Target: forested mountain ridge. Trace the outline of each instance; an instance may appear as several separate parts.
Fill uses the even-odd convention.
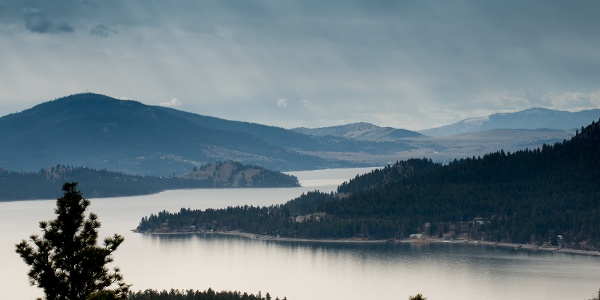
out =
[[[207,188],[240,188],[247,187],[258,188],[281,187],[294,187],[299,186],[298,179],[294,176],[250,165],[246,165],[236,162],[226,162],[201,166],[200,169],[210,170],[210,173],[199,171],[180,176],[170,176],[164,177],[133,175],[117,172],[81,167],[75,167],[60,165],[35,172],[17,172],[0,169],[0,201],[7,201],[37,199],[51,199],[60,196],[55,188],[66,182],[78,182],[80,188],[85,192],[85,196],[92,198],[130,196],[151,194],[174,189]],[[194,176],[194,174],[202,174],[202,177]]]
[[[164,111],[204,127],[220,130],[229,130],[248,134],[258,138],[278,147],[290,150],[304,152],[310,152],[317,157],[320,152],[342,151],[345,152],[365,152],[382,153],[402,151],[414,149],[415,147],[410,145],[409,141],[403,141],[396,139],[377,140],[365,139],[358,139],[336,135],[319,135],[307,134],[274,126],[270,126],[240,121],[233,121],[181,111],[170,108],[161,108]],[[415,136],[421,136],[420,134],[413,132]],[[394,131],[404,131],[402,130],[390,129]]]
[[[437,237],[474,239],[502,242],[543,244],[584,249],[600,249],[600,185],[596,184],[600,176],[600,124],[595,122],[580,131],[570,140],[536,149],[525,149],[511,153],[500,151],[479,157],[457,160],[445,165],[435,163],[427,159],[414,159],[400,162],[355,178],[339,186],[337,194],[309,193],[282,205],[267,207],[238,207],[221,210],[199,211],[184,209],[177,213],[164,212],[143,218],[138,227],[138,231],[184,231],[209,229],[216,230],[239,230],[251,233],[301,238],[357,238],[374,239],[405,238],[414,232]]]
[[[489,131],[450,137],[425,137],[411,131],[360,123],[324,128],[326,134],[307,135],[279,127],[239,121],[232,121],[164,107],[147,105],[131,100],[121,100],[98,94],[86,93],[73,95],[42,103],[24,111],[0,117],[0,166],[14,171],[31,172],[61,164],[111,170],[130,174],[167,176],[183,174],[195,166],[221,161],[233,160],[273,170],[281,171],[352,167],[379,166],[414,157],[427,157],[439,162],[497,151],[501,148],[511,151],[527,147],[532,148],[572,137],[574,130],[539,131],[535,130]]]
[[[10,170],[30,172],[58,164],[64,164],[117,171],[135,174],[160,176],[183,173],[193,167],[217,161],[234,160],[247,164],[255,164],[265,168],[277,170],[317,169],[361,165],[356,163],[339,161],[302,154],[295,150],[283,148],[249,133],[228,129],[226,125],[236,123],[220,119],[222,127],[215,128],[194,122],[162,107],[150,106],[131,100],[121,100],[98,94],[87,93],[69,96],[46,102],[21,112],[0,117],[0,166]],[[256,124],[259,128],[268,127]]]

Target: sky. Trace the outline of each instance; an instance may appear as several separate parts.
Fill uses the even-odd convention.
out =
[[[467,118],[537,107],[573,111],[600,107],[600,0],[505,0],[465,0],[443,1],[413,0],[297,0],[0,0],[0,115],[18,112],[46,101],[77,93],[92,92],[153,105],[162,105],[199,114],[289,128],[300,127],[320,127],[360,122],[416,130],[446,125]]]

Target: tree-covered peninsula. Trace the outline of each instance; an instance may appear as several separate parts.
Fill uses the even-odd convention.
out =
[[[299,187],[298,179],[294,176],[252,165],[245,165],[238,162],[228,161],[194,167],[193,172],[177,176],[169,176],[165,177],[134,175],[104,170],[98,170],[90,168],[59,165],[36,172],[15,172],[0,168],[0,201],[24,200],[29,199],[50,199],[59,196],[55,187],[65,182],[78,182],[80,187],[86,191],[86,197],[92,198],[143,195],[157,193],[166,190],[200,188],[259,188],[282,187]]]
[[[301,196],[284,204],[265,207],[244,206],[221,209],[193,210],[183,208],[178,212],[171,213],[165,211],[142,218],[137,230],[141,232],[241,231],[246,233],[295,238],[328,239],[404,239],[415,233],[431,237],[468,239],[525,244],[550,245],[582,249],[600,249],[600,124],[595,122],[578,132],[571,140],[544,146],[540,149],[525,149],[513,153],[497,152],[478,157],[465,158],[443,165],[427,159],[414,159],[403,161],[355,178],[339,186],[336,193],[327,194],[315,191]]]

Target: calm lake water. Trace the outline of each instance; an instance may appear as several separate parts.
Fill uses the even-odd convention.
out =
[[[266,205],[283,203],[305,192],[317,189],[326,192],[333,191],[339,183],[371,169],[344,169],[292,173],[300,178],[303,187],[288,189],[223,189],[170,191],[154,195],[124,198],[93,199],[89,210],[98,214],[102,223],[101,236],[117,233],[125,236],[125,241],[114,254],[115,264],[121,268],[127,282],[132,283],[132,290],[155,289],[192,289],[237,290],[252,293],[260,292],[291,300],[326,299],[407,299],[410,294],[423,293],[429,300],[450,299],[590,299],[600,287],[600,257],[508,249],[480,246],[448,244],[414,245],[404,243],[395,245],[379,244],[277,242],[208,234],[151,236],[130,232],[142,217],[162,210],[175,211],[183,207],[196,209],[219,208],[234,205]],[[54,200],[0,202],[0,299],[33,299],[42,295],[42,291],[30,286],[26,275],[27,267],[14,251],[14,244],[38,231],[38,221],[53,219]]]

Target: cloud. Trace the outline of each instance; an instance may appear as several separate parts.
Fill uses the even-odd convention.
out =
[[[412,129],[443,125],[463,118],[504,111],[516,111],[536,106],[572,110],[585,107],[600,107],[597,93],[600,74],[600,40],[598,36],[600,1],[576,0],[568,2],[552,0],[500,1],[461,0],[433,5],[431,1],[306,0],[298,1],[244,0],[166,1],[156,0],[0,0],[0,90],[5,99],[45,100],[48,95],[59,97],[86,86],[109,95],[129,95],[138,100],[156,104],[177,96],[186,100],[185,108],[222,117],[267,123],[271,125],[327,126],[349,120],[362,121]],[[0,102],[0,115],[6,112],[7,101]],[[42,33],[33,38],[24,31]],[[31,89],[32,84],[45,88]],[[299,115],[298,108],[308,113]],[[75,34],[55,34],[71,31]]]
[[[286,99],[278,99],[277,102],[277,106],[283,108],[287,107],[287,103],[288,104]]]
[[[172,98],[170,101],[159,103],[159,106],[170,107],[177,107],[182,105],[183,103],[179,100],[176,98]]]
[[[57,22],[50,19],[47,15],[42,12],[38,10],[31,9],[24,14],[25,24],[26,29],[32,32],[39,33],[51,33],[72,32],[75,30],[73,26],[65,21]]]
[[[117,34],[118,32],[117,30],[101,24],[98,24],[90,30],[90,34],[98,37],[105,38],[113,34]]]
[[[600,107],[600,90],[593,92],[589,93],[579,92],[567,92],[557,95],[553,94],[543,95],[542,100],[550,103],[550,108],[555,109],[572,111],[576,111],[596,108]]]
[[[537,105],[534,100],[540,97],[534,91],[523,89],[518,90],[500,90],[488,91],[474,95],[472,101],[465,103],[468,105],[476,104],[478,107],[482,107],[486,109],[495,109],[518,110]]]

